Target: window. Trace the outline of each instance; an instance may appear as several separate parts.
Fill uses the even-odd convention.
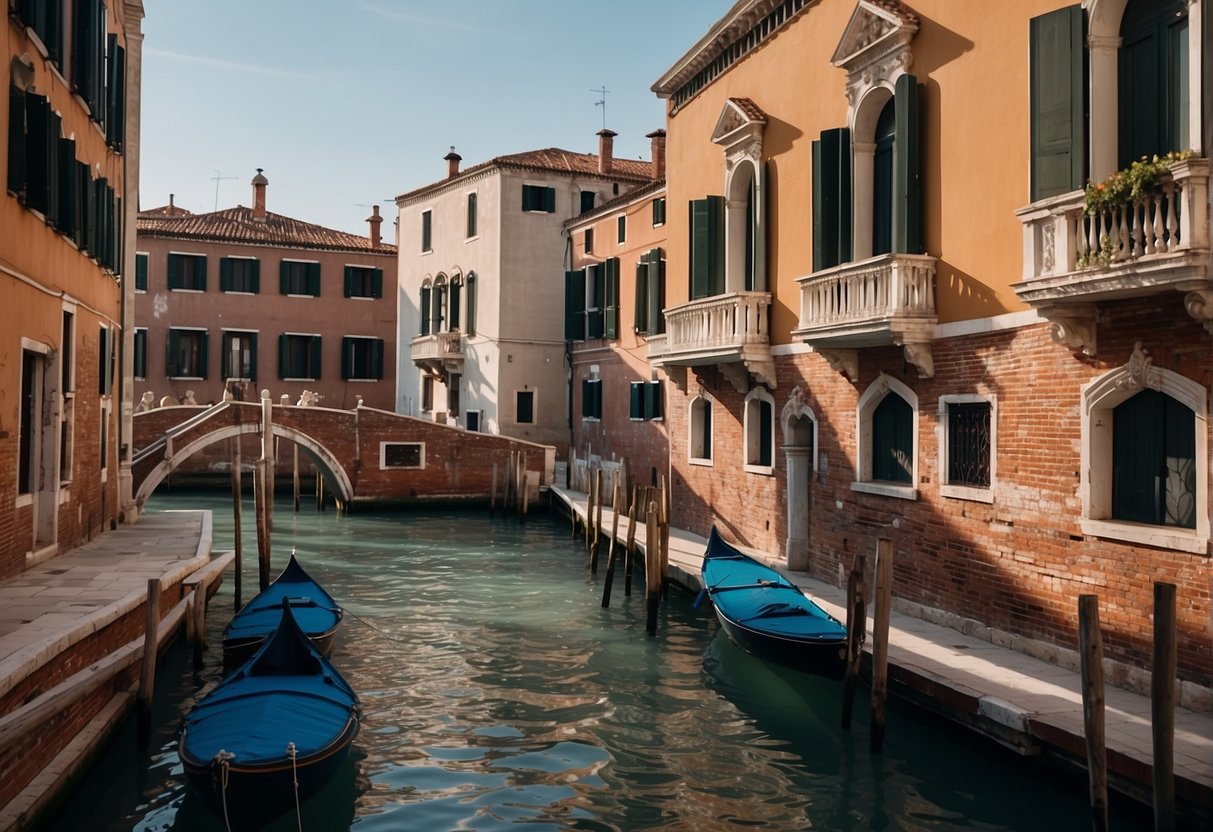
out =
[[[431,309],[433,289],[431,284],[428,281],[421,286],[419,302],[420,336],[428,336],[431,332]]]
[[[259,293],[259,259],[246,257],[225,257],[220,259],[220,290],[225,292],[255,294]]]
[[[105,86],[106,90],[104,115],[107,143],[116,150],[121,151],[123,146],[125,121],[125,51],[118,43],[117,34],[109,34],[107,40]]]
[[[380,446],[380,469],[397,468],[424,468],[424,443],[387,442],[382,442]]]
[[[719,196],[710,196],[701,200],[693,200],[690,204],[690,296],[692,300],[724,294],[724,198]]]
[[[472,238],[477,236],[477,200],[478,202],[477,193],[474,192],[467,195],[467,213],[466,238]]]
[[[594,242],[594,228],[586,228],[584,235],[584,254],[590,254],[593,252]]]
[[[536,212],[555,213],[555,188],[523,184],[522,189],[522,211],[527,212]]]
[[[666,221],[666,197],[662,197],[652,200],[652,223],[654,227],[664,225]]]
[[[1189,38],[1188,3],[1183,0],[1130,0],[1125,7],[1120,26],[1121,43],[1118,52],[1119,167],[1124,169],[1137,159],[1184,149],[1189,146]]]
[[[602,416],[602,383],[600,378],[588,378],[582,380],[582,418],[600,420]]]
[[[626,242],[627,230],[627,219],[626,215],[621,215],[616,219],[617,231],[617,243],[621,245]]]
[[[443,325],[447,315],[447,287],[445,275],[438,275],[431,289],[430,304],[430,332],[436,334],[443,331]]]
[[[316,297],[320,296],[320,282],[321,274],[319,262],[313,261],[285,260],[280,261],[280,294],[291,296],[309,296]]]
[[[940,396],[939,406],[940,454],[940,493],[945,496],[993,502],[991,487],[993,467],[994,425],[992,402],[980,396],[964,395]]]
[[[450,279],[448,288],[447,307],[448,331],[458,331],[460,323],[461,301],[463,284],[460,276],[455,276]]]
[[[62,331],[59,356],[62,402],[59,430],[60,460],[59,478],[61,482],[70,482],[73,474],[75,403],[76,397],[75,360],[76,354],[74,309],[64,309],[62,317]],[[104,355],[104,350],[99,350],[99,354]]]
[[[605,264],[594,264],[586,267],[586,293],[585,297],[586,317],[584,335],[586,339],[601,338],[604,334],[604,311],[606,304],[606,293]]]
[[[529,424],[534,423],[534,391],[525,390],[521,391],[516,391],[516,416],[515,421],[519,424]]]
[[[384,341],[379,338],[346,336],[342,342],[342,378],[346,380],[381,380],[383,376]]]
[[[643,335],[654,335],[665,332],[665,320],[662,312],[665,300],[664,284],[665,280],[665,262],[662,249],[656,247],[642,256],[636,267],[634,332]]]
[[[136,252],[136,259],[135,292],[146,292],[148,287],[148,275],[149,255],[145,252]]]
[[[349,298],[358,298],[377,299],[382,297],[383,291],[383,270],[379,268],[351,265],[346,265],[344,269],[344,297]]]
[[[1032,202],[1081,188],[1084,180],[1085,163],[1084,112],[1086,108],[1084,66],[1085,55],[1083,10],[1078,4],[1031,19],[1030,24],[1030,135],[1031,151],[1030,195]]]
[[[207,375],[207,349],[208,335],[207,330],[179,328],[169,328],[166,355],[166,372],[169,378],[190,378],[205,379]]]
[[[136,328],[133,337],[133,375],[136,380],[147,380],[148,328]]]
[[[424,412],[429,412],[433,410],[434,392],[434,376],[427,374],[422,376],[421,387],[421,410]]]
[[[19,422],[18,473],[18,494],[28,494],[33,492],[39,467],[37,458],[41,443],[41,410],[44,356],[30,350],[23,350]]]
[[[257,359],[257,332],[224,331],[222,338],[222,372],[224,380],[244,380],[255,381],[257,377],[256,371]]]
[[[113,369],[114,349],[109,328],[103,325],[99,327],[98,350],[98,365],[99,395],[108,396],[111,391],[113,376]]]
[[[176,253],[169,253],[167,262],[168,274],[168,289],[175,291],[192,291],[205,292],[206,288],[207,259],[205,255]]]
[[[62,0],[54,0],[50,2],[22,2],[10,7],[20,19],[38,38],[46,49],[47,53],[51,60],[61,64],[64,32],[64,22],[63,17],[64,5]]]
[[[661,382],[656,380],[645,382],[631,382],[630,387],[630,402],[629,417],[633,420],[659,420],[663,418],[663,400]]]
[[[872,255],[891,253],[893,241],[893,169],[894,144],[896,127],[894,102],[891,98],[878,116],[875,135],[876,141],[873,168],[874,179],[872,205]]]
[[[581,340],[589,338],[618,338],[619,296],[619,258],[611,258],[602,263],[590,265],[584,269],[566,272],[565,287],[565,340]]]
[[[322,353],[321,348],[321,336],[316,334],[285,333],[279,336],[279,378],[285,380],[318,380],[321,376]]]
[[[755,388],[746,397],[744,410],[745,454],[744,465],[748,472],[769,474],[773,472],[774,444],[774,402],[770,393],[763,388]]]
[[[1118,520],[1195,529],[1195,444],[1193,412],[1183,404],[1162,393],[1147,388],[1112,409],[1113,439],[1112,518]]]
[[[906,499],[917,499],[916,441],[918,414],[918,396],[905,384],[883,373],[861,395],[857,410],[857,455],[859,463],[856,479],[852,484],[852,490]]]
[[[701,396],[694,399],[690,405],[690,415],[689,426],[690,432],[689,441],[690,461],[695,464],[712,464],[712,442],[713,438],[712,423],[712,402]]]
[[[580,192],[580,213],[583,214],[593,210],[595,204],[596,192],[592,191],[584,190]]]
[[[466,304],[465,319],[463,331],[469,337],[475,335],[476,315],[476,294],[477,278],[475,273],[469,273],[466,278]]]
[[[105,8],[101,0],[79,0],[72,4],[73,10],[72,33],[72,57],[71,66],[73,91],[82,98],[89,108],[94,121],[103,122],[105,98],[105,59],[106,23]]]
[[[483,414],[481,410],[478,409],[474,410],[469,410],[465,412],[464,423],[466,430],[476,432],[481,431],[481,427]]]
[[[427,210],[422,212],[421,217],[421,250],[423,253],[432,251],[432,210]]]

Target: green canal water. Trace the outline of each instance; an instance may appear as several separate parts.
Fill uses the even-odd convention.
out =
[[[297,514],[281,499],[274,510],[274,572],[283,566],[291,548],[350,613],[335,647],[334,662],[360,694],[365,718],[350,763],[301,810],[303,830],[627,830],[1074,830],[1089,828],[1083,777],[1016,756],[909,709],[891,709],[884,753],[871,754],[863,687],[852,732],[840,731],[841,685],[761,663],[738,649],[720,631],[710,610],[676,591],[662,611],[657,638],[645,635],[642,589],[625,598],[618,574],[611,609],[600,608],[600,579],[589,575],[583,548],[563,520],[533,514],[526,524],[481,512],[317,513],[309,507]],[[87,775],[51,827],[56,830],[223,830],[224,824],[188,789],[176,753],[176,731],[199,690],[221,676],[219,650],[212,648],[198,672],[179,643],[159,669],[152,741],[142,751],[129,724]],[[216,552],[232,547],[231,498],[215,491],[156,495],[148,510],[212,509]],[[209,610],[209,641],[216,647],[235,600],[230,572]],[[1117,829],[1133,829],[1148,821],[1134,806],[1117,806]],[[246,595],[256,585],[255,540],[246,532]],[[293,810],[273,825],[283,830],[300,828]],[[290,806],[291,796],[265,795]]]

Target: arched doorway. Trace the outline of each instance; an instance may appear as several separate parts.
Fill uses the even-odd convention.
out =
[[[785,557],[788,569],[808,572],[810,564],[809,544],[811,508],[811,479],[814,468],[817,439],[817,423],[814,413],[806,404],[804,387],[797,386],[792,392],[780,415],[783,428],[783,448],[786,464],[786,499],[787,533],[785,544]]]

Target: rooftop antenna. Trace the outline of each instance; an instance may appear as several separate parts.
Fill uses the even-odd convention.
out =
[[[599,93],[601,96],[600,100],[595,102],[595,107],[602,107],[602,115],[603,129],[606,130],[606,96],[609,92],[603,84],[603,87],[599,89],[590,89],[591,92]]]
[[[219,170],[213,168],[215,175],[211,179],[216,182],[215,191],[215,205],[214,210],[217,210],[218,204],[219,186],[220,180],[231,179],[236,179],[239,177],[233,176],[223,176]]]

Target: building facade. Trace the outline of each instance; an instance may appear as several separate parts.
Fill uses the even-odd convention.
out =
[[[741,0],[653,86],[668,108],[666,334],[648,340],[650,362],[666,373],[674,523],[704,535],[717,522],[740,544],[785,556],[789,565],[833,581],[882,536],[895,542],[894,593],[900,604],[1058,649],[1077,645],[1077,597],[1099,595],[1106,651],[1130,677],[1151,664],[1153,581],[1178,586],[1180,676],[1189,697],[1211,685],[1209,399],[1213,311],[1209,235],[1209,26],[1206,1],[1105,0],[964,4],[933,0]]]
[[[61,2],[16,4],[4,23],[9,58],[2,68],[8,93],[0,107],[0,120],[7,126],[0,138],[0,157],[5,160],[6,192],[0,200],[0,397],[0,577],[13,575],[32,564],[80,544],[122,520],[130,503],[128,446],[129,394],[122,381],[125,279],[134,266],[131,239],[138,181],[139,96],[143,3],[82,0],[70,6]]]
[[[214,403],[228,395],[247,401],[257,401],[263,388],[278,402],[284,394],[294,404],[308,391],[314,404],[343,409],[364,405],[390,410],[394,401],[396,309],[391,287],[395,284],[396,248],[381,241],[378,208],[369,219],[370,233],[364,237],[314,225],[266,210],[268,181],[259,170],[253,181],[253,208],[241,206],[196,216],[171,205],[139,213],[134,304],[135,318],[132,376],[141,408],[163,404]]]
[[[460,157],[451,150],[446,179],[398,196],[399,291],[398,300],[400,359],[398,365],[396,411],[456,422],[461,426],[567,448],[570,442],[567,359],[560,264],[569,262],[561,226],[567,220],[652,180],[650,163],[613,158],[613,132],[602,131],[598,156],[552,148],[499,157],[460,171]]]

